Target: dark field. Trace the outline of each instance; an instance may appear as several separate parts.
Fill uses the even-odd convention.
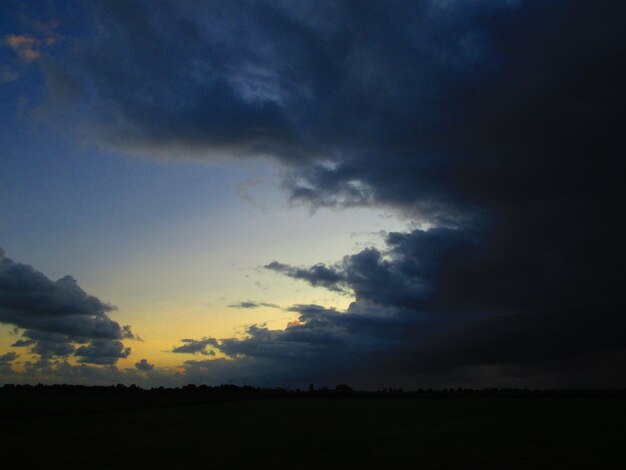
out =
[[[62,465],[67,467],[212,468],[400,468],[441,469],[445,468],[510,469],[556,468],[569,469],[597,468],[626,469],[626,400],[622,397],[423,398],[297,397],[250,399],[228,396],[220,398],[110,394],[30,394],[22,395],[2,394],[0,409],[2,462],[22,467]]]

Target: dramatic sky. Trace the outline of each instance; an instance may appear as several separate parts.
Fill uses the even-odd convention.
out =
[[[626,387],[624,173],[618,169],[625,153],[626,1],[612,0],[234,1],[6,1],[0,6],[0,383],[136,383],[143,386],[229,383],[296,387],[349,383],[358,388],[472,386],[555,387]]]

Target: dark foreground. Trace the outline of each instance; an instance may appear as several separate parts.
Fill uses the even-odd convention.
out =
[[[244,468],[395,468],[437,469],[454,468],[497,469],[549,469],[626,468],[626,399],[622,396],[449,397],[389,398],[353,396],[294,396],[253,398],[226,395],[204,399],[200,395],[189,398],[132,394],[31,393],[27,394],[0,394],[0,421],[2,460],[10,467],[30,468],[36,465],[93,468]]]

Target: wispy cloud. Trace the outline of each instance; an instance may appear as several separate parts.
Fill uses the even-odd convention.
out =
[[[282,308],[275,304],[266,302],[246,301],[241,302],[235,303],[229,305],[229,308],[242,309],[253,309],[261,307],[276,308]]]

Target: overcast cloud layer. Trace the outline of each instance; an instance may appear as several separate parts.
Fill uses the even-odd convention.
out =
[[[48,106],[75,103],[89,131],[104,145],[156,156],[272,158],[281,163],[288,197],[315,206],[381,205],[436,228],[387,235],[385,249],[367,249],[331,265],[289,266],[270,254],[268,269],[321,288],[350,293],[356,299],[345,313],[316,306],[293,306],[300,319],[284,331],[251,326],[245,339],[215,339],[200,331],[198,340],[186,338],[172,352],[207,355],[219,353],[231,359],[191,359],[185,363],[187,376],[195,381],[222,381],[227,375],[294,383],[337,378],[363,385],[441,383],[571,386],[623,386],[624,330],[624,280],[623,177],[616,167],[624,154],[623,131],[626,7],[623,1],[579,1],[267,2],[167,2],[154,9],[151,2],[98,2],[86,14],[96,27],[42,64],[50,91]],[[118,325],[117,336],[91,340],[74,353],[93,363],[123,337]],[[59,334],[33,314],[19,323],[12,309],[1,320],[31,331]],[[86,301],[98,322],[106,320],[107,305]],[[55,283],[56,289],[77,289],[71,279]],[[60,345],[25,333],[25,341]],[[256,306],[242,301],[241,309]]]

